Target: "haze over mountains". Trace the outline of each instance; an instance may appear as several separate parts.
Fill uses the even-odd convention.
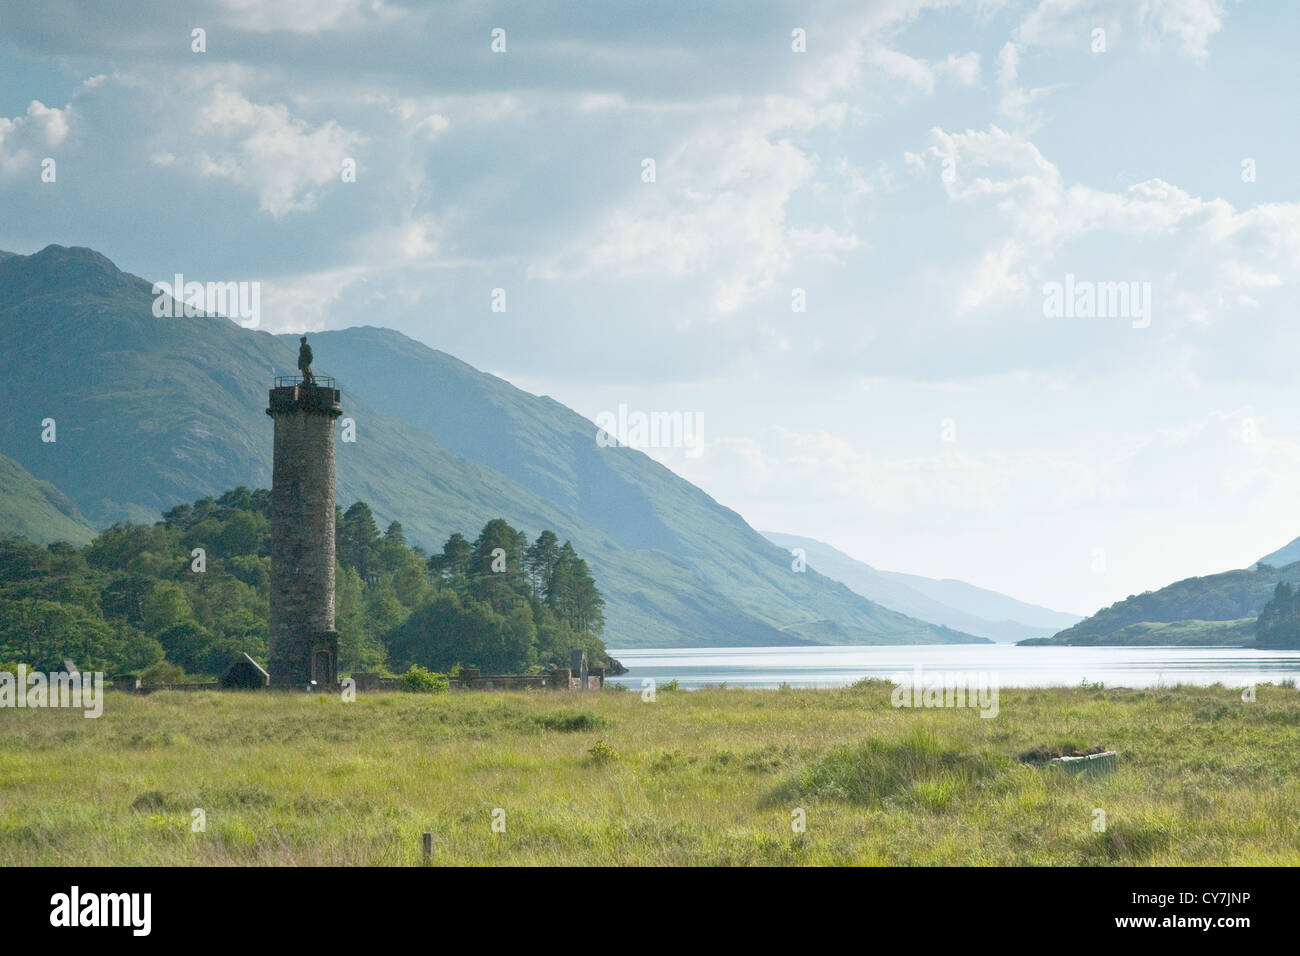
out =
[[[1083,618],[1018,601],[1005,595],[955,580],[938,580],[875,569],[819,541],[801,536],[765,532],[765,536],[786,548],[803,548],[810,566],[850,586],[853,590],[893,610],[999,641],[1076,646],[1256,646],[1256,620],[1281,582],[1300,586],[1300,538],[1245,568],[1183,579],[1161,588],[1130,596]]]
[[[938,580],[910,574],[880,570],[857,560],[820,541],[791,534],[763,532],[768,539],[788,549],[803,548],[811,567],[846,585],[859,594],[900,613],[994,640],[1007,642],[1037,637],[1048,637],[1082,620],[1079,616],[1026,603],[996,592],[953,579]]]
[[[888,610],[815,571],[794,573],[788,554],[700,490],[635,449],[598,447],[594,424],[550,398],[534,396],[393,331],[365,327],[312,335],[318,373],[337,377],[347,416],[356,421],[357,442],[337,444],[339,502],[367,501],[382,521],[399,520],[409,541],[434,550],[454,530],[471,535],[498,515],[529,533],[552,527],[587,557],[608,603],[606,641],[611,647],[968,642],[983,639]],[[7,372],[0,384],[0,453],[14,459],[23,514],[62,515],[68,534],[122,520],[154,522],[165,508],[239,486],[270,487],[271,427],[264,411],[272,377],[295,372],[296,339],[245,329],[223,317],[155,318],[151,283],[120,271],[105,256],[88,249],[51,246],[31,256],[0,255],[0,341]],[[41,441],[43,420],[55,420],[57,441]]]

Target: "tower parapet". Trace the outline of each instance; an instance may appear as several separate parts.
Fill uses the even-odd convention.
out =
[[[272,686],[299,688],[337,684],[338,634],[335,630],[335,475],[334,420],[342,414],[340,393],[332,379],[317,377],[314,382],[279,377],[270,392],[267,413],[274,421],[273,471],[271,501],[271,550],[269,640],[269,671]]]

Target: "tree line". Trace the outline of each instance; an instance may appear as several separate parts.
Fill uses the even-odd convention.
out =
[[[82,548],[59,542],[45,547],[20,539],[0,539],[0,671],[20,662],[41,670],[60,670],[66,657],[85,670],[140,674],[149,682],[175,682],[187,675],[216,675],[245,652],[265,665],[270,569],[270,492],[241,488],[169,509],[156,524],[117,523]],[[571,545],[545,529],[533,541],[500,518],[488,522],[473,541],[455,532],[435,555],[407,544],[401,525],[394,520],[381,535],[370,507],[361,501],[336,514],[336,628],[340,633],[340,672],[403,671],[414,664],[444,673],[458,665],[479,667],[484,673],[520,673],[568,663],[571,649],[582,648],[594,664],[609,664],[602,640],[604,602],[587,565]]]

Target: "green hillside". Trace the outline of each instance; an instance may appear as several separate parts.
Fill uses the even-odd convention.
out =
[[[692,646],[801,643],[931,643],[971,641],[977,638],[890,612],[817,573],[794,574],[787,553],[761,538],[735,514],[638,451],[597,447],[594,426],[553,400],[532,396],[393,332],[357,329],[312,336],[319,373],[338,377],[346,415],[356,421],[357,442],[338,444],[338,501],[367,500],[381,522],[400,520],[411,543],[433,550],[452,533],[501,517],[531,535],[550,528],[586,556],[607,600],[605,638],[611,646]],[[272,376],[294,372],[297,344],[220,318],[154,318],[150,283],[123,273],[96,251],[50,246],[37,254],[0,260],[0,341],[10,365],[0,396],[13,413],[0,419],[0,450],[64,491],[96,527],[124,519],[152,522],[162,510],[234,487],[270,484],[271,424],[264,411]],[[42,446],[36,424],[46,417],[57,419],[58,443]]]
[[[41,544],[64,541],[79,545],[87,543],[94,535],[94,529],[82,516],[72,501],[49,482],[38,480],[12,459],[0,455],[0,538],[23,538]]]
[[[1255,640],[1255,617],[1246,617],[1238,620],[1218,621],[1184,620],[1168,623],[1143,622],[1127,625],[1107,634],[1093,634],[1071,635],[1066,640],[1064,633],[1051,638],[1029,639],[1019,642],[1023,646],[1254,646]]]
[[[1254,644],[1253,622],[1272,597],[1279,582],[1300,582],[1300,561],[1281,568],[1264,565],[1207,576],[1189,578],[1160,589],[1128,597],[1048,639],[1035,639],[1018,642],[1025,645],[1172,644]]]

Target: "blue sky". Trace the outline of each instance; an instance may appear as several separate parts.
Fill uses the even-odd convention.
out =
[[[1243,566],[1300,534],[1300,426],[1293,382],[1300,332],[1292,318],[1300,264],[1294,19],[1283,4],[1198,0],[749,3],[403,3],[357,0],[28,4],[4,0],[0,23],[0,248],[26,254],[51,242],[91,246],[143,277],[261,281],[263,326],[277,332],[370,324],[394,328],[592,416],[619,407],[701,415],[704,454],[657,448],[649,452],[761,528],[815,536],[879,567],[961,579],[1079,613],[1181,577]],[[1070,276],[1092,283],[1150,283],[1150,318],[1045,316],[1043,286]],[[56,182],[41,182],[43,158],[56,159]],[[192,29],[206,30],[206,53],[191,51]],[[343,159],[356,160],[357,182],[342,182]],[[489,309],[495,288],[507,292],[505,313]],[[805,290],[807,312],[791,311],[793,289]],[[490,50],[493,29],[505,29],[505,53]],[[793,30],[806,31],[806,52],[792,51]],[[655,159],[655,182],[642,181],[644,159]]]

